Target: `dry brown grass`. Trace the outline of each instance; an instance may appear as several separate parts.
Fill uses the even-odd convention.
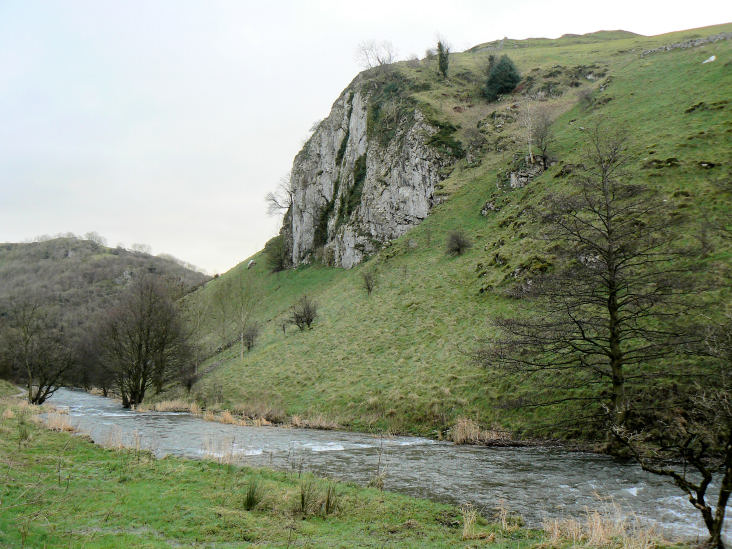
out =
[[[549,546],[571,542],[572,547],[586,547],[616,549],[652,549],[669,544],[654,527],[644,524],[635,515],[629,518],[622,515],[617,507],[613,506],[611,513],[602,513],[596,510],[592,511],[587,510],[583,518],[552,519],[543,523],[543,528],[549,539]]]
[[[43,421],[44,425],[51,430],[61,432],[72,432],[75,430],[69,421],[68,416],[68,412],[64,413],[58,411],[48,412]]]
[[[285,423],[287,416],[284,411],[280,408],[267,403],[255,401],[249,401],[234,406],[233,411],[242,416],[254,420],[261,418],[265,419],[271,423]]]
[[[226,424],[233,424],[237,423],[237,421],[232,414],[227,410],[225,410],[218,416],[217,421]]]
[[[209,410],[207,410],[203,415],[203,419],[207,421],[216,421],[216,416],[213,411]]]
[[[195,401],[190,404],[190,406],[189,410],[191,414],[198,416],[202,414],[202,410],[198,404]]]
[[[457,444],[474,444],[487,443],[499,441],[507,441],[511,439],[510,433],[496,429],[486,430],[482,430],[478,424],[470,418],[460,417],[455,424],[450,430],[450,440]]]
[[[290,426],[298,428],[305,428],[327,430],[335,430],[340,428],[340,425],[336,422],[320,414],[309,418],[304,418],[298,415],[293,415],[290,419]]]
[[[11,408],[7,408],[3,411],[2,416],[2,420],[13,419],[15,416],[15,414]]]
[[[192,404],[180,399],[173,400],[170,400],[147,404],[145,403],[140,404],[134,409],[141,412],[149,411],[166,412],[191,412]]]

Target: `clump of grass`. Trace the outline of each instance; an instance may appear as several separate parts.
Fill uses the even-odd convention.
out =
[[[45,420],[45,426],[51,430],[61,432],[71,432],[75,430],[69,421],[67,415],[57,411],[46,414]]]
[[[337,484],[332,481],[327,483],[321,508],[322,514],[326,516],[335,513],[338,509],[340,505],[340,496],[337,490]]]
[[[521,516],[514,514],[507,508],[502,500],[500,500],[499,505],[497,509],[499,521],[504,532],[512,532],[518,530],[523,524],[523,520]]]
[[[220,423],[229,424],[235,424],[236,420],[229,410],[224,410],[220,415],[218,419]]]
[[[191,414],[196,415],[196,416],[201,415],[202,411],[199,405],[198,405],[195,401],[190,404],[189,410]]]
[[[11,408],[7,408],[3,411],[2,418],[4,420],[12,419],[16,416]]]
[[[581,518],[553,519],[543,523],[544,532],[548,535],[550,543],[555,544],[570,542],[576,547],[585,547],[635,549],[651,549],[668,544],[655,528],[643,523],[635,516],[628,517],[623,515],[614,504],[612,510],[609,514],[596,510],[592,511],[586,510],[585,516]]]
[[[314,482],[309,477],[301,480],[299,487],[299,497],[297,503],[296,511],[305,515],[309,514],[312,511],[315,504],[316,496],[316,490]]]
[[[477,517],[477,510],[469,503],[463,505],[460,509],[462,517],[463,526],[462,533],[462,540],[470,540],[475,538],[475,524]]]
[[[260,479],[253,475],[249,480],[243,499],[243,506],[248,512],[254,509],[261,503],[263,496],[263,491]]]
[[[510,440],[510,433],[496,429],[484,430],[473,420],[469,418],[459,417],[455,424],[450,430],[450,440],[457,444],[475,444]]]
[[[28,424],[24,415],[20,415],[17,422],[18,440],[18,444],[19,448],[21,447],[29,441],[31,436],[30,426]]]

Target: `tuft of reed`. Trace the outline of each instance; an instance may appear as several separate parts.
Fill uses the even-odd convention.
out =
[[[654,527],[644,523],[636,515],[626,516],[621,513],[618,507],[613,504],[609,512],[592,511],[586,510],[584,517],[578,518],[554,519],[543,522],[543,530],[547,534],[549,543],[554,545],[571,542],[573,547],[586,547],[614,549],[652,549],[669,544]]]
[[[463,525],[462,534],[462,540],[471,540],[475,538],[475,523],[477,519],[477,511],[469,502],[460,507]]]
[[[263,492],[260,479],[253,475],[249,480],[246,491],[243,498],[243,506],[248,512],[254,509],[262,502]]]
[[[225,424],[233,424],[237,423],[237,421],[231,413],[230,411],[226,410],[224,410],[220,415],[218,418],[218,421]]]
[[[340,503],[340,495],[338,494],[336,482],[331,481],[326,484],[323,501],[321,505],[321,514],[325,515],[325,516],[333,514],[339,509]]]
[[[501,441],[507,441],[511,439],[510,433],[496,429],[484,430],[472,419],[463,417],[459,417],[454,425],[450,430],[450,440],[457,444],[477,444]]]
[[[299,496],[297,503],[296,511],[306,515],[310,514],[315,505],[316,495],[315,483],[309,478],[304,478],[300,481],[299,488]]]
[[[68,415],[58,411],[48,413],[45,417],[44,423],[47,428],[54,431],[63,432],[72,432],[75,430],[69,421]]]

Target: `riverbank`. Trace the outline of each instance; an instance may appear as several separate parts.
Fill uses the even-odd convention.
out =
[[[341,546],[440,547],[488,545],[494,547],[570,547],[567,536],[587,528],[591,520],[548,524],[546,532],[523,529],[505,513],[492,525],[472,510],[451,506],[302,474],[234,466],[226,462],[197,461],[175,458],[156,459],[146,451],[95,447],[87,438],[48,430],[37,423],[37,410],[8,397],[0,402],[0,458],[7,468],[0,490],[0,546],[77,546],[94,547],[127,546],[165,547],[174,545],[223,544],[230,546]],[[606,532],[616,532],[621,539],[625,525],[603,523]],[[60,415],[49,424],[66,431],[68,423]],[[587,546],[628,547],[618,541]]]

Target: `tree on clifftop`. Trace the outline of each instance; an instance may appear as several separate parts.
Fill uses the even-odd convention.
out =
[[[491,68],[486,84],[483,89],[483,95],[490,101],[495,101],[500,94],[504,94],[512,92],[516,87],[520,81],[520,76],[515,66],[508,56],[503,55],[497,63]]]
[[[439,72],[443,78],[447,78],[447,75],[449,63],[449,58],[450,48],[443,40],[439,40],[437,44],[438,68]]]

